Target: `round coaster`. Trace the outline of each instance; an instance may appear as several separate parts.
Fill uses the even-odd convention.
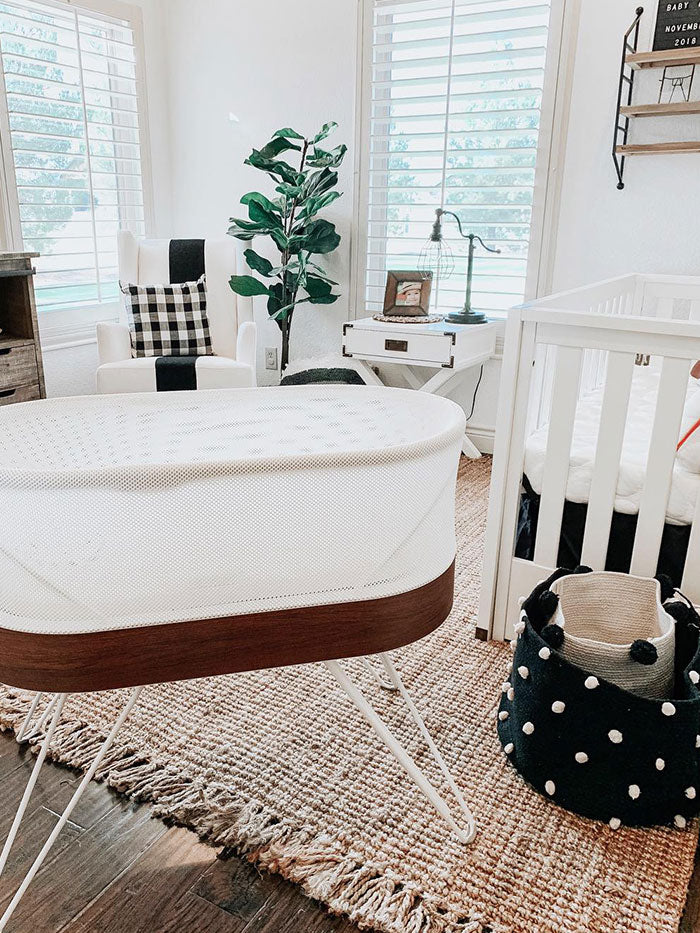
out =
[[[404,316],[392,316],[377,314],[372,317],[377,322],[404,324],[426,324],[435,323],[443,320],[442,315],[426,315]]]

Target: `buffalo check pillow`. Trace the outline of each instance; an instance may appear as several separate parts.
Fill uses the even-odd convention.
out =
[[[125,299],[131,334],[132,356],[137,357],[181,356],[198,356],[213,354],[206,308],[207,301],[206,278],[203,274],[198,280],[179,284],[140,286],[129,284],[120,284]]]

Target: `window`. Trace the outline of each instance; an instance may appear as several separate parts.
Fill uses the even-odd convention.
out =
[[[92,311],[96,318],[113,316],[118,296],[116,233],[121,226],[143,236],[145,229],[136,45],[133,25],[126,19],[106,15],[65,2],[22,0],[0,0],[0,83],[4,82],[4,93],[0,93],[0,120],[13,244],[38,253],[36,285],[37,306],[46,321],[48,312]]]
[[[525,299],[529,268],[538,249],[531,249],[537,228],[536,177],[547,149],[539,135],[545,92],[545,73],[552,8],[562,3],[553,0],[368,0],[372,10],[371,69],[367,107],[368,157],[365,173],[365,198],[367,203],[366,308],[373,312],[381,310],[387,269],[416,269],[420,250],[428,238],[437,207],[457,213],[466,232],[476,232],[488,245],[501,249],[500,256],[477,250],[472,306],[494,317]],[[460,239],[455,221],[445,217],[443,233],[456,258],[452,276],[433,283],[432,306],[444,310],[461,308],[465,296],[467,241]]]

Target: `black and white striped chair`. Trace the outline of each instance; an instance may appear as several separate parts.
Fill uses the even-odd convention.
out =
[[[197,357],[193,364],[197,388],[233,388],[254,386],[256,382],[256,327],[253,321],[252,300],[235,295],[229,287],[230,276],[243,269],[244,261],[235,240],[230,238],[199,240],[137,239],[126,230],[118,234],[119,272],[121,282],[139,285],[157,285],[197,280],[205,272],[207,277],[207,314],[214,355]],[[120,322],[98,324],[97,331],[99,362],[96,379],[98,393],[146,392],[159,390],[156,357],[133,357],[128,324]]]

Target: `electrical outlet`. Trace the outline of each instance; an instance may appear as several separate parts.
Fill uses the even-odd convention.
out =
[[[265,349],[265,365],[267,370],[278,370],[278,351],[276,347],[269,347]]]

